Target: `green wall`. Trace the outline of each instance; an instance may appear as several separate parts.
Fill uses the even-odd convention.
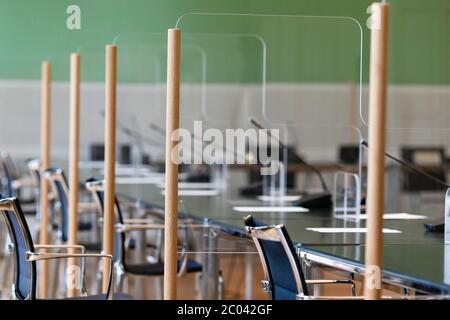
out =
[[[366,27],[367,11],[370,0],[0,0],[0,78],[5,79],[35,79],[39,77],[39,63],[44,59],[54,60],[54,78],[58,80],[68,80],[68,54],[83,44],[93,43],[100,44],[109,44],[117,34],[124,32],[164,32],[175,24],[178,17],[188,12],[256,13],[293,15],[352,16],[363,26],[364,38],[363,68],[365,81],[367,77],[368,45],[369,35]],[[449,83],[449,24],[450,0],[398,0],[392,1],[390,47],[390,79],[392,83]],[[345,82],[357,80],[357,74],[351,70],[356,70],[358,62],[350,59],[338,65],[327,63],[327,55],[340,42],[324,41],[324,50],[314,50],[315,60],[307,59],[293,68],[289,64],[290,53],[280,35],[270,31],[270,25],[263,24],[256,26],[246,26],[253,32],[261,31],[268,37],[267,41],[280,46],[271,53],[269,61],[277,61],[268,66],[268,81],[302,81]],[[242,65],[242,74],[235,77],[230,75],[228,63],[215,63],[208,74],[208,80],[215,82],[234,82],[238,78],[245,82],[257,82],[259,77],[254,69],[258,63]],[[66,7],[72,4],[80,5],[82,13],[82,30],[68,30],[66,26]],[[310,28],[305,34],[311,39],[323,40],[323,28]],[[95,69],[92,74],[100,74],[103,67],[100,61],[89,66]],[[218,24],[210,18],[208,30],[218,29]],[[225,61],[226,56],[218,51],[217,61]],[[346,55],[344,50],[338,54]],[[145,78],[135,80],[149,80]]]

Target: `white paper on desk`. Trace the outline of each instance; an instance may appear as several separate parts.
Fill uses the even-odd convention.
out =
[[[178,184],[178,188],[181,189],[213,189],[218,186],[216,185],[218,184],[207,182],[179,182]],[[165,182],[163,181],[157,185],[162,189],[166,188],[165,187]]]
[[[181,196],[215,196],[219,194],[219,190],[215,189],[210,190],[202,189],[198,190],[188,189],[181,189],[183,190],[178,190],[178,195]],[[161,194],[164,195],[165,195],[165,190],[161,190]]]
[[[157,184],[161,182],[164,178],[165,177],[116,177],[115,182],[117,184]]]
[[[299,213],[300,212],[304,213],[305,212],[309,212],[309,209],[301,207],[293,206],[286,207],[280,206],[237,206],[233,207],[233,209],[238,212],[291,212],[295,212]]]
[[[148,175],[150,176],[155,175],[159,175],[163,174],[164,176],[164,173],[153,172],[147,168],[142,168],[124,167],[118,167],[120,168],[116,168],[116,175],[126,176],[130,176],[138,174],[141,175]]]
[[[365,233],[367,232],[367,228],[325,228],[320,227],[322,228],[306,228],[306,230],[315,232],[324,233]],[[387,233],[394,234],[402,233],[402,231],[394,229],[389,229],[383,228],[383,233]]]
[[[278,201],[285,202],[292,202],[300,200],[301,196],[299,195],[294,195],[276,196],[261,195],[257,197],[257,199],[266,202],[270,202],[274,201],[274,202]]]
[[[423,215],[419,215],[406,213],[386,213],[383,215],[383,219],[388,220],[420,220],[427,219],[427,217]],[[358,215],[351,213],[353,214],[342,215],[344,214],[336,215],[336,218],[346,218],[350,220],[356,220],[358,219]],[[359,214],[359,219],[363,220],[367,219],[367,214]]]

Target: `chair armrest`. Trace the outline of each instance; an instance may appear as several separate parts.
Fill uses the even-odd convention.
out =
[[[329,279],[331,280],[325,279],[320,279],[316,280],[312,279],[314,280],[305,280],[306,284],[319,284],[317,285],[324,284],[353,284],[355,283],[351,280],[341,280]]]
[[[26,261],[35,261],[55,259],[78,258],[82,258],[82,269],[81,273],[83,281],[85,276],[85,258],[92,257],[105,258],[109,260],[109,282],[106,297],[107,300],[111,300],[113,296],[113,290],[112,286],[113,276],[113,259],[112,255],[106,254],[102,254],[84,253],[80,254],[66,253],[44,253],[32,252],[28,251],[26,254]]]
[[[349,279],[344,279],[340,280],[336,279],[320,279],[314,280],[305,280],[306,284],[322,285],[337,284],[346,284],[351,285],[351,290],[352,296],[355,296],[356,292],[355,293],[356,287],[354,281]]]

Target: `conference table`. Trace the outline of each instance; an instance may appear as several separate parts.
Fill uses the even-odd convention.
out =
[[[220,234],[214,233],[221,240],[209,241],[203,251],[205,258],[214,267],[208,271],[212,280],[217,271],[217,259],[220,254],[237,253],[256,256],[256,252],[244,227],[243,218],[249,214],[268,224],[283,224],[287,229],[304,266],[311,268],[329,268],[346,273],[363,275],[364,268],[365,232],[353,232],[349,228],[364,228],[365,220],[354,220],[335,218],[331,209],[316,209],[305,212],[292,212],[276,209],[272,212],[237,212],[236,207],[244,208],[266,206],[270,205],[257,199],[245,198],[239,195],[237,186],[233,184],[234,178],[229,178],[230,183],[215,194],[206,196],[180,196],[179,212],[185,214],[201,225],[208,226],[220,231]],[[384,253],[383,282],[403,288],[407,291],[412,288],[416,294],[450,294],[450,245],[444,245],[444,234],[427,232],[424,227],[424,221],[438,219],[444,212],[438,209],[425,212],[413,212],[426,216],[426,220],[420,219],[384,219],[384,227],[394,233],[384,233]],[[121,183],[116,186],[118,193],[124,197],[135,200],[147,207],[164,208],[164,197],[161,187],[154,184],[133,184]],[[214,286],[206,297],[214,298],[218,291]],[[330,228],[345,228],[346,232],[330,232]],[[321,232],[310,230],[306,228],[324,228]],[[282,204],[289,208],[290,204]]]

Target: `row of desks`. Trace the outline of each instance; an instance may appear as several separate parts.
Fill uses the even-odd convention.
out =
[[[444,245],[443,234],[439,234],[426,232],[423,226],[425,220],[384,220],[384,227],[401,231],[401,233],[384,234],[384,279],[388,283],[415,289],[419,292],[439,294],[444,293],[450,293],[450,245]],[[364,273],[364,263],[365,233],[322,233],[306,230],[311,227],[364,227],[364,220],[358,223],[333,218],[332,210],[313,210],[305,213],[251,213],[254,217],[268,224],[284,224],[293,240],[297,245],[298,251],[302,258],[319,265],[327,266],[354,273]],[[181,197],[180,211],[188,214],[193,218],[202,222],[207,221],[219,227],[226,235],[249,238],[244,229],[243,218],[249,213],[235,212],[233,206],[260,206],[264,205],[261,201],[240,197],[235,186],[231,183],[216,196]],[[164,207],[164,197],[158,187],[150,184],[144,185],[118,185],[117,189],[119,193],[139,200],[148,205]],[[442,216],[443,212],[439,210],[430,212],[413,212],[417,214],[425,215],[430,219],[435,219]],[[224,251],[219,247],[211,250]],[[247,250],[242,247],[243,254]]]

